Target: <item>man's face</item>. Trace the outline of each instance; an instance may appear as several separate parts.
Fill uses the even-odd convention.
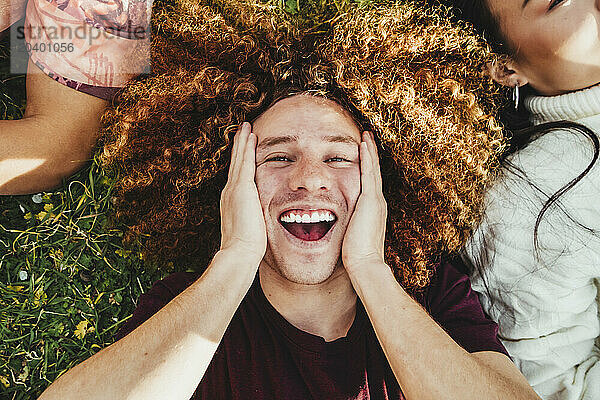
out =
[[[254,122],[253,131],[258,137],[256,157],[256,183],[265,218],[268,243],[264,261],[285,278],[293,282],[304,284],[316,284],[327,280],[340,262],[341,247],[345,232],[360,192],[359,144],[361,140],[361,133],[349,114],[335,102],[310,95],[296,95],[277,102]]]

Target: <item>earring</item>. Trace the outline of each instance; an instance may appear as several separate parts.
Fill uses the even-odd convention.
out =
[[[515,84],[514,88],[513,86],[512,97],[512,102],[513,100],[515,110],[517,110],[519,105],[519,85],[517,84]]]

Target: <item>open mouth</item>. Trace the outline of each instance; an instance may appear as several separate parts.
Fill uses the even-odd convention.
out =
[[[323,210],[312,210],[308,211],[302,210],[288,210],[281,214],[279,221],[286,230],[299,239],[306,241],[315,241],[319,240],[325,236],[336,222],[337,218],[332,211],[321,209]]]

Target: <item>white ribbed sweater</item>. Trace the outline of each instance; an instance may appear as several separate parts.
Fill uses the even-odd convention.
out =
[[[550,196],[583,171],[592,159],[593,147],[590,141],[580,134],[562,131],[555,131],[541,137],[510,158],[511,163],[525,173],[527,180],[517,173],[507,172],[491,187],[486,196],[485,217],[465,249],[465,256],[471,262],[479,260],[485,278],[477,271],[472,277],[473,288],[479,292],[484,309],[500,325],[499,335],[517,365],[541,397],[546,400],[600,400],[600,320],[599,316],[600,286],[600,159],[582,181],[561,197],[559,206],[550,208],[543,218],[538,231],[539,259],[534,250],[533,232],[536,219],[544,203]],[[534,124],[562,120],[574,121],[585,125],[600,135],[600,85],[592,88],[555,97],[529,97],[524,104],[532,112]],[[586,228],[596,229],[595,234]]]

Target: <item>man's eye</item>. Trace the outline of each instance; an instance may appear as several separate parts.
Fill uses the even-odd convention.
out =
[[[549,6],[548,11],[550,11],[556,7],[557,6],[561,4],[564,0],[552,0]]]
[[[267,159],[266,162],[274,161],[287,162],[291,161],[290,159],[284,156],[275,156]]]
[[[348,160],[342,157],[332,157],[328,159],[327,158],[326,162],[350,162],[350,160]]]

